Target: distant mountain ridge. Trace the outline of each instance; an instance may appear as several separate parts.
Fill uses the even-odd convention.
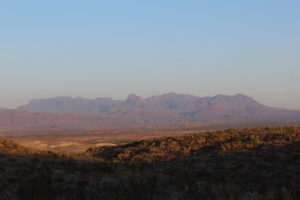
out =
[[[58,114],[67,113],[96,114],[94,113],[106,113],[110,114],[117,111],[120,112],[125,110],[129,110],[134,108],[142,110],[153,109],[178,110],[193,111],[199,111],[205,108],[219,105],[230,109],[238,111],[238,109],[251,109],[260,108],[263,106],[252,98],[242,94],[238,94],[230,96],[226,95],[219,95],[212,97],[198,97],[190,95],[171,93],[149,97],[144,99],[134,94],[129,95],[126,100],[115,100],[111,98],[104,98],[88,99],[80,97],[75,98],[67,97],[58,97],[46,99],[35,99],[30,101],[27,105],[21,106],[18,109],[34,112],[46,112]]]
[[[88,99],[79,97],[75,98],[67,97],[58,97],[47,99],[35,99],[30,101],[27,105],[21,106],[16,110],[4,110],[0,111],[0,124],[10,124],[10,126],[18,127],[18,125],[28,127],[48,127],[81,128],[89,128],[123,126],[132,126],[185,124],[186,126],[193,125],[203,126],[230,123],[260,122],[269,121],[287,122],[294,121],[300,121],[300,111],[269,107],[261,104],[252,98],[243,94],[229,95],[218,95],[211,97],[199,97],[191,95],[169,93],[145,98],[132,94],[128,96],[126,100],[115,100],[111,98],[104,98]]]

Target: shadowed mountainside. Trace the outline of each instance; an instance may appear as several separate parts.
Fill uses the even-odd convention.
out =
[[[130,144],[114,147],[105,147],[88,149],[84,154],[67,154],[59,152],[41,151],[26,148],[7,140],[0,139],[0,200],[39,200],[43,199],[64,200],[70,199],[77,200],[92,200],[96,199],[111,200],[185,200],[208,199],[217,200],[222,199],[226,200],[237,199],[245,200],[264,199],[269,200],[273,199],[296,200],[300,198],[300,128],[292,127],[284,127],[280,128],[261,128],[237,130],[233,129],[222,131],[200,133],[181,136],[139,141]]]

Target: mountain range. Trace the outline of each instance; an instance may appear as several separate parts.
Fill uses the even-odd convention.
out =
[[[232,123],[232,124],[245,123],[279,122],[281,123],[300,122],[300,111],[279,108],[275,108],[263,105],[252,98],[243,94],[229,95],[219,95],[211,97],[199,97],[191,95],[169,93],[145,98],[132,94],[128,96],[126,100],[115,100],[111,98],[104,98],[88,99],[79,97],[75,98],[67,97],[58,97],[46,99],[33,99],[26,105],[21,106],[14,110],[0,109],[0,129],[21,128],[93,128],[110,127],[164,125],[168,126],[175,125],[198,126],[205,126]]]

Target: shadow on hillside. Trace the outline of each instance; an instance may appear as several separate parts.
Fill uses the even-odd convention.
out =
[[[210,146],[194,151],[187,155],[183,155],[178,159],[152,164],[151,165],[156,167],[159,166],[168,168],[167,173],[174,174],[177,168],[188,177],[195,179],[205,179],[208,181],[233,181],[238,184],[249,184],[253,183],[254,186],[258,184],[270,184],[271,181],[274,184],[278,183],[293,182],[295,181],[300,182],[300,142],[293,143],[277,147],[276,146],[270,147],[260,146],[252,148],[235,151],[222,151],[220,145],[216,145]]]
[[[241,143],[241,148],[236,147],[234,151],[227,150],[220,144],[203,147],[186,154],[175,152],[177,158],[172,160],[151,162],[141,160],[137,162],[129,160],[125,162],[113,162],[79,156],[72,156],[50,152],[21,154],[23,155],[0,153],[0,168],[1,172],[0,179],[0,200],[45,200],[55,199],[60,200],[69,199],[88,200],[99,199],[112,200],[116,199],[127,200],[176,199],[180,200],[187,199],[300,199],[300,141],[285,145],[272,144],[245,148]],[[132,147],[138,144],[134,143],[125,147]],[[143,150],[134,152],[141,155]]]
[[[272,144],[269,146],[259,146],[247,149],[241,149],[237,151],[223,151],[220,144],[208,146],[198,150],[190,152],[189,154],[180,156],[176,159],[152,163],[145,163],[139,162],[130,166],[137,168],[150,169],[151,172],[161,173],[170,176],[173,184],[185,187],[185,198],[188,199],[223,199],[300,199],[300,142],[291,143],[279,146]]]
[[[184,191],[184,199],[221,199],[241,199],[245,193],[255,191],[253,199],[300,199],[300,147],[299,134],[293,132],[290,134],[272,134],[264,136],[258,136],[265,141],[259,141],[259,138],[251,138],[252,136],[239,138],[229,137],[221,142],[217,142],[188,152],[180,148],[180,138],[172,145],[167,146],[163,144],[167,141],[171,143],[168,138],[157,141],[141,141],[118,147],[105,147],[99,148],[95,155],[109,161],[114,161],[122,164],[132,171],[167,177],[170,185],[175,185],[181,187]],[[179,146],[174,152],[174,146]],[[187,142],[184,146],[189,146]],[[91,148],[88,152],[92,152]]]

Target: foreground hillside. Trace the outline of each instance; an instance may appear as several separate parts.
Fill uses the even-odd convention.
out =
[[[72,155],[56,152],[39,151],[25,148],[7,140],[0,140],[1,175],[0,180],[0,199],[84,199],[103,199],[107,200],[120,199],[150,199],[172,199],[176,200],[193,199],[241,199],[245,200],[256,199],[300,199],[300,128],[292,127],[285,127],[281,128],[265,128],[217,131],[140,141],[120,146],[91,148],[82,154]]]

